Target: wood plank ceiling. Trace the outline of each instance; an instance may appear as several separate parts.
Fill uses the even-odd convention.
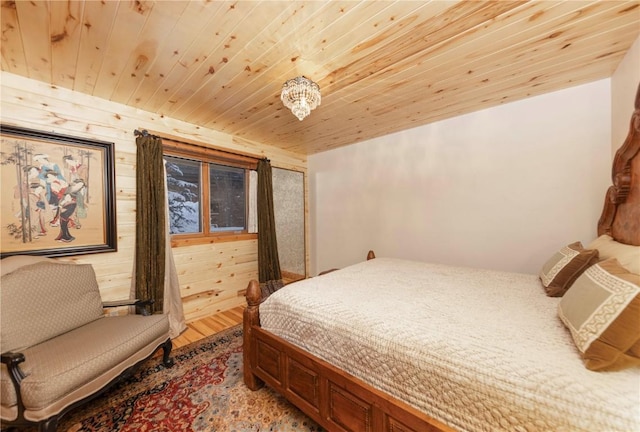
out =
[[[640,33],[640,1],[136,1],[33,1],[2,1],[2,70],[256,141],[307,155],[523,98],[609,77]],[[301,74],[320,84],[323,103],[301,122],[278,100],[283,82]]]

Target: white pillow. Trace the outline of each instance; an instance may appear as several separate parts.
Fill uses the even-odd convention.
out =
[[[587,246],[587,249],[597,249],[599,252],[599,260],[603,261],[610,258],[616,258],[623,267],[632,273],[636,274],[640,274],[640,246],[627,245],[616,241],[609,235],[602,235]]]

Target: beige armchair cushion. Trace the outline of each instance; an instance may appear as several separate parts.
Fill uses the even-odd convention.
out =
[[[50,405],[62,399],[76,389],[84,387],[80,398],[90,394],[121,373],[125,367],[102,376],[114,366],[119,365],[131,366],[133,358],[141,359],[151,354],[159,344],[167,339],[168,329],[168,321],[164,315],[143,316],[138,314],[114,317],[104,317],[50,340],[24,350],[25,362],[19,365],[27,377],[21,383],[23,402],[28,410],[35,411],[44,409],[55,411]],[[2,365],[2,392],[0,396],[4,406],[16,405],[16,396],[6,368]],[[91,389],[91,383],[96,381],[95,388]],[[140,353],[141,347],[148,347]],[[88,391],[87,384],[92,391]]]
[[[95,274],[91,264],[65,264],[46,262],[38,262],[21,267],[3,276],[1,293],[2,311],[0,319],[0,340],[2,352],[22,350],[103,317],[103,308]]]
[[[169,322],[166,315],[133,315],[105,317],[96,277],[91,265],[67,263],[30,257],[16,257],[8,261],[2,260],[3,270],[0,293],[0,343],[3,354],[10,351],[23,353],[25,359],[18,365],[24,376],[20,383],[20,394],[25,410],[20,412],[16,392],[7,368],[3,363],[0,367],[0,415],[3,421],[28,421],[36,423],[56,418],[79,403],[86,401],[97,392],[111,384],[127,370],[150,356],[161,346],[165,352],[165,365],[170,366],[169,352],[171,347],[169,336]]]
[[[40,262],[49,262],[58,263],[54,259],[43,257],[38,256],[20,255],[16,255],[1,259],[0,262],[0,276],[3,276],[16,270],[24,266],[34,264]]]

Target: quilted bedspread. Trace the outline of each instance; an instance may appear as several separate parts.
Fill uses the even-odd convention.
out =
[[[640,368],[611,372],[593,372],[585,368],[569,333],[557,316],[558,298],[547,297],[537,277],[533,275],[473,269],[382,258],[378,258],[290,285],[275,293],[259,307],[262,327],[460,431],[640,431]]]

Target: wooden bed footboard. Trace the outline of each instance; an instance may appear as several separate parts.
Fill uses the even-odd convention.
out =
[[[248,388],[256,390],[266,384],[285,397],[307,415],[329,431],[352,432],[401,432],[405,431],[426,432],[453,432],[452,428],[434,419],[405,403],[373,387],[357,378],[271,333],[260,327],[259,305],[261,301],[261,292],[258,282],[253,279],[248,286],[246,296],[248,305],[243,314],[243,337],[244,381]],[[369,252],[367,259],[374,258],[373,252]]]

